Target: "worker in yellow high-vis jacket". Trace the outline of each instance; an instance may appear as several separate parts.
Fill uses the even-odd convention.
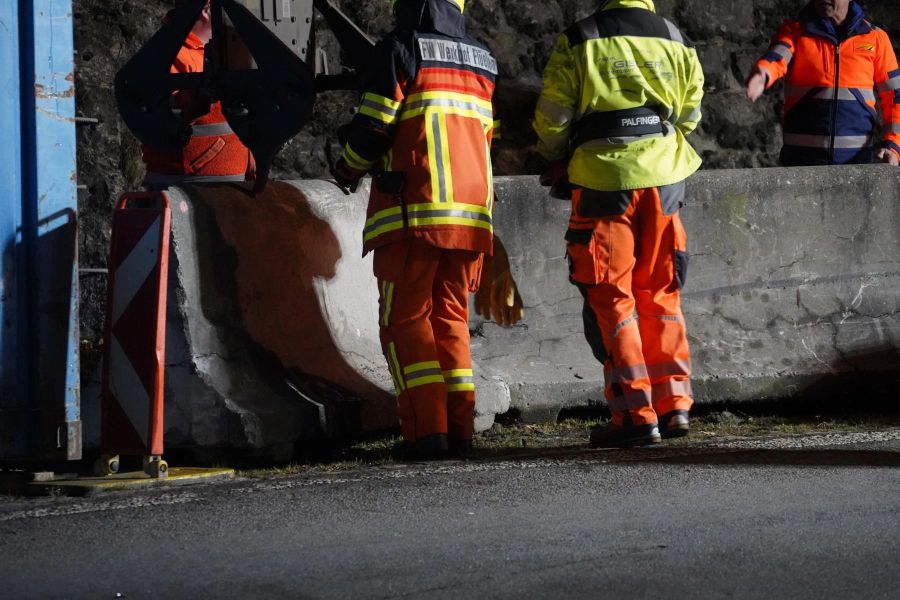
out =
[[[660,442],[661,438],[687,435],[689,427],[688,414],[693,402],[690,381],[690,357],[679,293],[686,278],[686,236],[678,212],[684,198],[684,180],[698,169],[702,161],[685,138],[698,126],[704,79],[696,52],[671,22],[658,16],[651,0],[611,0],[601,3],[597,12],[569,28],[559,37],[544,73],[544,85],[533,123],[539,138],[538,151],[551,163],[543,180],[558,190],[571,186],[572,212],[566,236],[570,278],[585,298],[584,332],[595,356],[604,363],[605,393],[612,415],[610,425],[593,429],[589,440],[594,447],[621,447]]]

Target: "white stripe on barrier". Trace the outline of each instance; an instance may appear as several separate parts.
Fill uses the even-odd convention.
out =
[[[151,401],[144,384],[135,370],[131,362],[116,338],[113,334],[111,337],[109,383],[110,391],[139,435],[144,445],[148,446]]]
[[[115,271],[115,288],[113,298],[113,307],[111,325],[115,324],[130,304],[148,277],[159,262],[159,252],[161,217],[158,217],[145,233],[126,258]]]

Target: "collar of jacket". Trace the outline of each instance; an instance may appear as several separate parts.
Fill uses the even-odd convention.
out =
[[[455,3],[444,0],[398,0],[394,9],[396,20],[396,29],[401,30],[411,30],[440,33],[450,37],[461,38],[466,36],[465,18]]]
[[[605,2],[601,0],[599,10],[602,11],[615,9],[630,8],[644,9],[655,13],[654,1],[650,0],[608,0]]]
[[[849,5],[848,14],[843,27],[837,28],[831,19],[820,17],[816,10],[813,1],[806,5],[799,15],[799,19],[804,25],[805,33],[827,39],[837,44],[844,40],[854,36],[869,33],[872,29],[871,25],[866,21],[863,9],[857,2],[851,1]]]

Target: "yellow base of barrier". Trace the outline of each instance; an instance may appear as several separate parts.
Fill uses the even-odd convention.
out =
[[[33,481],[27,484],[27,493],[32,494],[51,494],[85,496],[100,492],[149,488],[164,486],[174,486],[231,479],[235,477],[235,470],[228,468],[171,467],[168,471],[168,476],[164,478],[154,478],[141,471],[117,473],[101,477],[92,477],[88,476],[68,478],[63,477],[45,481]]]

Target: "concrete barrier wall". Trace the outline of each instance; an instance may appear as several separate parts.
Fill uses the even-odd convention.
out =
[[[900,170],[876,164],[860,167],[701,171],[691,178],[682,215],[689,236],[690,268],[683,303],[692,351],[696,401],[749,401],[845,393],[849,403],[900,382],[900,316],[897,311],[900,282]],[[499,203],[495,220],[497,232],[506,244],[527,309],[525,323],[509,331],[487,323],[475,343],[477,356],[492,374],[509,381],[512,405],[535,418],[554,416],[560,408],[598,401],[602,376],[581,335],[581,298],[567,280],[563,239],[568,211],[566,203],[548,199],[534,177],[498,180]]]
[[[166,433],[169,446],[251,448],[289,452],[294,441],[395,424],[396,412],[377,336],[377,292],[370,257],[361,258],[361,237],[368,187],[349,197],[326,181],[275,182],[258,198],[237,185],[173,188],[173,261],[170,289],[166,383]],[[695,371],[694,386],[697,401],[746,401],[852,392],[853,398],[900,385],[900,170],[881,165],[862,167],[704,171],[689,180],[687,204],[682,211],[692,256],[684,302]],[[581,297],[568,282],[564,239],[569,203],[548,198],[535,177],[497,178],[496,233],[504,241],[525,305],[525,320],[508,330],[474,316],[470,322],[478,399],[477,428],[488,428],[496,415],[513,407],[529,420],[554,419],[561,409],[601,403],[602,370],[591,355],[582,334]]]

